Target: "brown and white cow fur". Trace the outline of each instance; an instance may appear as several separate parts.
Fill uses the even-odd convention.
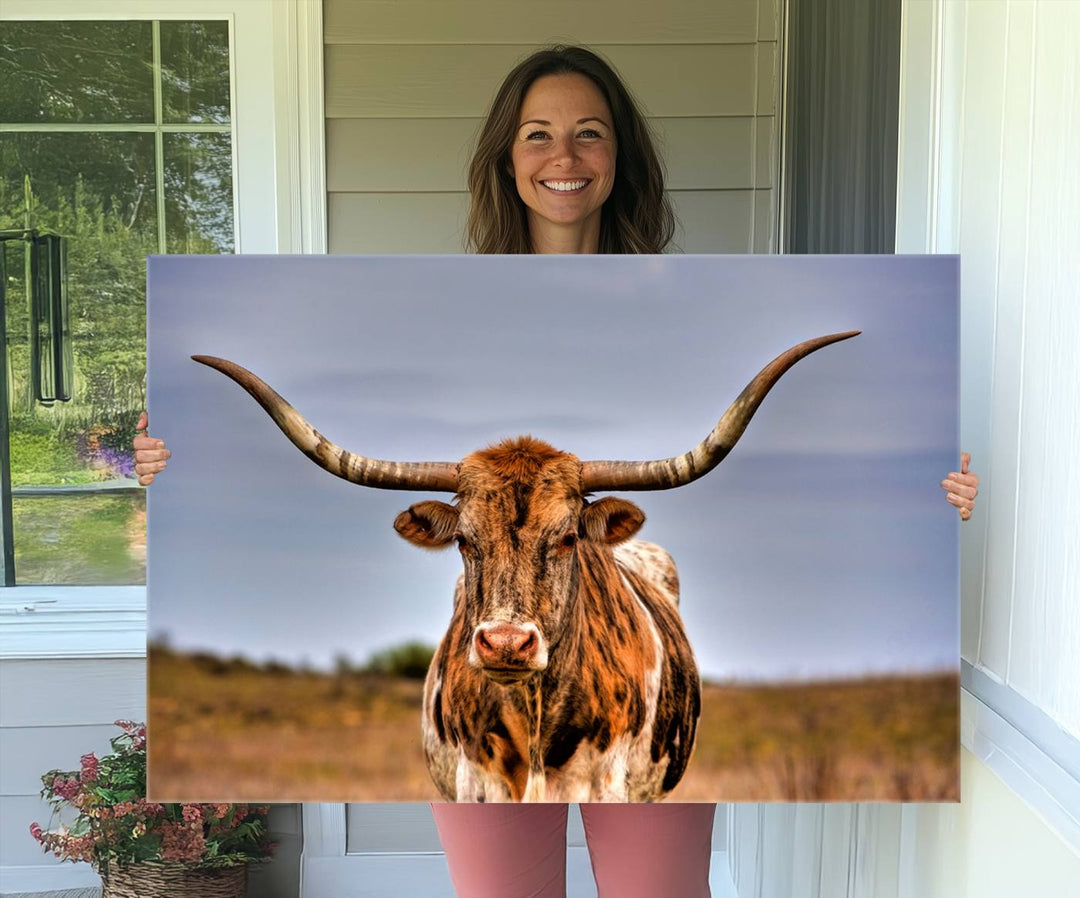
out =
[[[660,799],[680,781],[693,749],[700,706],[700,679],[678,610],[678,579],[672,558],[660,547],[632,539],[645,517],[633,503],[609,496],[592,502],[582,493],[580,460],[531,437],[520,437],[470,455],[460,463],[457,503],[420,502],[400,514],[394,525],[403,538],[429,549],[458,543],[466,569],[455,589],[452,620],[431,664],[424,689],[423,744],[433,779],[446,799],[460,801],[651,801]]]
[[[455,593],[452,622],[434,657],[426,682],[423,721],[425,750],[435,783],[448,799],[463,801],[657,800],[674,788],[684,773],[693,748],[700,707],[700,680],[677,608],[678,581],[671,558],[656,546],[631,540],[645,520],[638,506],[613,496],[589,501],[588,490],[677,488],[707,474],[729,454],[767,393],[790,367],[811,352],[858,334],[852,331],[805,340],[774,359],[751,380],[702,442],[681,455],[648,461],[582,461],[526,436],[468,455],[461,463],[388,461],[357,455],[328,441],[266,383],[230,360],[201,355],[192,358],[231,377],[254,397],[301,452],[328,471],[357,484],[382,489],[425,489],[456,493],[456,504],[428,501],[413,505],[394,520],[399,534],[421,547],[436,549],[458,542],[465,569]]]

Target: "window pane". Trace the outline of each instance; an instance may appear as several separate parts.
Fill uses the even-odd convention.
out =
[[[19,584],[132,585],[145,583],[145,490],[133,489],[122,494],[55,496],[36,498],[14,498],[13,503],[13,526],[17,576]]]
[[[6,324],[11,405],[10,432],[13,487],[78,485],[133,478],[130,447],[137,415],[145,404],[145,256],[157,249],[153,135],[105,133],[0,133],[0,229],[30,226],[67,236],[68,289],[74,368],[73,401],[46,406],[34,401],[30,372],[29,320],[22,241],[7,241]],[[126,529],[140,512],[139,500],[123,496],[68,496],[15,499],[16,574],[18,583],[141,583],[143,562],[123,550]],[[88,503],[85,512],[75,511],[83,499]],[[51,516],[57,516],[54,527],[45,526]]]
[[[166,237],[167,253],[213,253],[232,252],[234,247],[232,190],[232,169],[231,136],[226,133],[164,134]]]
[[[230,119],[230,96],[228,23],[224,21],[186,22],[163,21],[160,26],[162,79],[163,121],[167,123],[228,123]]]
[[[0,33],[0,121],[7,123],[150,123],[154,121],[151,23],[147,21],[115,21],[19,22],[5,21]]]
[[[67,292],[73,353],[73,397],[70,402],[36,403],[30,374],[31,326],[22,240],[3,243],[6,265],[4,326],[8,344],[11,462],[17,582],[21,583],[128,584],[145,582],[144,495],[134,484],[131,443],[138,414],[145,406],[145,257],[166,242],[168,252],[231,252],[234,244],[231,135],[225,132],[181,134],[33,130],[40,125],[153,125],[155,104],[154,23],[144,22],[5,22],[0,33],[0,120],[30,129],[0,134],[0,229],[34,229],[67,237]],[[230,71],[228,22],[159,22],[162,115],[168,124],[228,125],[230,121]],[[158,170],[156,148],[164,150],[164,170]]]

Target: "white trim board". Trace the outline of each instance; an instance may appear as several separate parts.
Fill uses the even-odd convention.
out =
[[[146,651],[146,590],[144,586],[111,587],[43,586],[18,586],[0,589],[0,659],[113,658],[144,658]]]
[[[1080,852],[1080,781],[1027,735],[965,687],[961,693],[961,742],[1037,813],[1075,850]],[[1074,739],[1067,763],[1075,762],[1076,744]],[[1016,694],[1014,705],[1024,702]]]

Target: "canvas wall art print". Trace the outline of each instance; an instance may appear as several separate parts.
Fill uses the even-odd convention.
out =
[[[313,801],[500,801],[959,800],[958,518],[938,484],[957,464],[958,260],[954,257],[667,256],[150,257],[149,264],[149,432],[166,440],[173,458],[149,490],[149,794],[154,800]]]

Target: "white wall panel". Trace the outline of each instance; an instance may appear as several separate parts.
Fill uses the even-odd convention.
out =
[[[1076,466],[1080,436],[1080,255],[1076,250],[1080,228],[1080,67],[1076,61],[1080,40],[1080,4],[1053,2],[1036,5],[1035,23],[1031,174],[1027,275],[1024,296],[1024,333],[1018,482],[1019,488],[1016,564],[1009,685],[1040,707],[1080,739],[1080,475]]]
[[[898,898],[900,804],[779,804],[738,805],[734,807],[732,868],[739,898]],[[859,850],[874,846],[874,851]]]
[[[1028,264],[1029,199],[1032,126],[1032,33],[1034,6],[1027,3],[1008,6],[1003,60],[1002,121],[1000,150],[999,207],[995,330],[993,348],[993,391],[991,397],[988,478],[993,487],[986,497],[985,591],[990,613],[974,621],[988,633],[985,643],[991,651],[969,655],[1003,679],[1007,669],[993,663],[993,644],[1009,640],[1007,611],[1011,611],[1015,595],[1013,574],[1016,549],[1020,402],[1024,330],[1024,295]],[[991,632],[996,625],[1003,633]]]
[[[89,724],[77,726],[33,727],[0,727],[0,796],[23,795],[36,795],[42,787],[40,776],[51,769],[79,770],[81,755],[94,751],[100,755],[112,751],[108,740],[120,734],[120,730],[110,724]]]
[[[32,822],[39,822],[43,828],[48,828],[52,808],[36,795],[3,796],[4,813],[0,815],[0,868],[24,866],[49,865],[55,863],[50,855],[46,855],[30,834],[29,827]]]
[[[0,707],[0,727],[43,727],[109,723],[118,718],[145,719],[146,661],[139,659],[94,660],[0,661],[4,700]]]
[[[962,527],[962,650],[965,658],[1046,712],[1069,733],[1080,737],[1080,678],[1075,675],[1080,648],[1080,487],[1073,462],[1080,426],[1080,364],[1073,349],[1080,335],[1076,288],[1080,271],[1075,245],[1080,226],[1080,80],[1075,47],[1080,43],[1080,4],[1055,0],[985,0],[933,4],[940,24],[940,60],[931,46],[918,51],[939,63],[940,83],[922,86],[937,93],[936,138],[905,127],[902,157],[910,162],[921,138],[934,141],[927,187],[934,195],[931,246],[939,252],[959,252],[962,260],[961,439],[983,479],[983,493],[971,526]],[[902,176],[899,233],[908,239],[919,230],[909,222],[919,212]],[[927,4],[912,0],[907,6],[923,17]],[[919,79],[908,79],[904,88],[919,90]]]

